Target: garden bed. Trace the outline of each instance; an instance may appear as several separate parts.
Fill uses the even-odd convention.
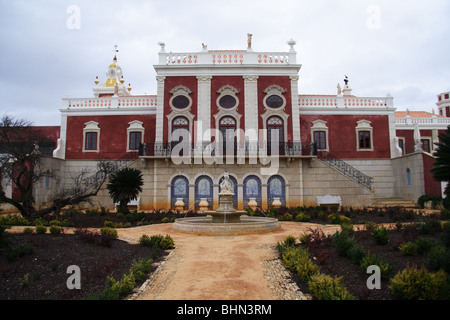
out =
[[[349,237],[354,239],[356,244],[360,246],[367,255],[368,252],[372,256],[376,255],[388,264],[390,268],[389,276],[381,280],[381,289],[368,289],[367,280],[373,273],[366,273],[366,269],[351,259],[355,256],[337,248],[336,236],[326,236],[317,229],[311,229],[301,237],[301,242],[298,246],[308,251],[311,261],[320,268],[320,273],[335,277],[342,277],[342,283],[355,298],[361,300],[395,300],[401,298],[392,294],[390,279],[409,266],[425,267],[431,272],[435,272],[440,269],[444,270],[449,274],[449,266],[448,239],[450,235],[450,225],[443,230],[440,223],[429,222],[416,224],[398,224],[396,229],[386,230],[383,236],[386,237],[381,244],[376,241],[371,230],[362,229],[355,231],[353,235]],[[446,247],[446,259],[441,259],[442,254],[438,255],[437,259],[432,259],[430,251],[425,252],[420,244],[433,242],[434,246],[426,250],[431,250],[436,246]],[[295,270],[290,270],[293,279],[304,293],[310,293],[309,282],[302,279]],[[405,243],[416,244],[413,250],[407,251]],[[446,291],[450,290],[450,282],[448,277]],[[444,299],[450,299],[449,291]],[[371,228],[377,228],[373,224]]]
[[[79,235],[69,234],[54,235],[48,234],[10,234],[5,236],[12,245],[19,246],[24,244],[31,250],[24,255],[8,261],[4,249],[0,257],[0,300],[77,300],[92,297],[98,298],[99,294],[107,287],[107,278],[112,277],[119,282],[123,275],[128,273],[134,261],[153,257],[156,262],[164,252],[151,247],[135,244],[131,244],[118,240],[112,240],[109,247],[91,243]],[[71,274],[67,274],[67,268],[72,265],[80,267],[81,281],[81,289],[68,290],[67,281]],[[135,285],[139,286],[144,280],[136,281]]]

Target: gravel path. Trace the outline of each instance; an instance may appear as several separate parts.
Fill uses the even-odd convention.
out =
[[[132,298],[138,300],[305,300],[310,298],[301,292],[296,284],[290,280],[289,274],[277,258],[276,243],[284,240],[289,234],[298,239],[299,235],[311,228],[319,227],[325,232],[335,232],[340,227],[298,223],[292,222],[281,222],[281,229],[270,233],[235,236],[203,236],[173,231],[170,224],[146,226],[129,229],[118,229],[119,237],[131,241],[137,242],[142,235],[168,234],[174,239],[176,247],[140,289]]]

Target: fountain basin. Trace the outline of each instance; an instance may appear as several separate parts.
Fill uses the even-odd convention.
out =
[[[227,235],[231,236],[248,234],[269,232],[280,229],[280,224],[277,218],[257,217],[245,216],[241,215],[240,220],[233,223],[215,223],[212,216],[189,218],[184,218],[176,219],[172,227],[175,230],[180,232],[191,233],[202,235],[222,236]],[[226,219],[228,219],[227,215]]]

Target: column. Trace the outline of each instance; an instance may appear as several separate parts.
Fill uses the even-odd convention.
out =
[[[299,97],[298,90],[298,83],[299,77],[300,76],[296,75],[294,76],[290,76],[291,84],[291,96],[292,114],[293,142],[296,143],[301,142],[301,137],[299,113],[299,105],[298,101]]]
[[[251,130],[255,130],[256,134],[258,133],[258,98],[257,85],[257,81],[259,77],[255,75],[246,75],[242,78],[244,78],[244,90],[245,112],[245,131]]]
[[[157,112],[156,116],[155,135],[155,155],[159,154],[157,153],[157,145],[163,143],[163,139],[164,135],[163,136],[164,120],[164,96],[165,82],[166,76],[156,76],[157,84]]]
[[[196,130],[197,134],[196,141],[200,143],[204,141],[209,142],[210,140],[210,134],[205,134],[205,132],[209,132],[211,125],[211,84],[212,76],[206,75],[197,76],[198,84],[198,104],[197,125]]]
[[[240,210],[244,210],[244,206],[245,208],[247,204],[243,202],[243,186],[242,182],[240,185],[238,182],[237,187],[238,197],[237,208],[235,209]]]

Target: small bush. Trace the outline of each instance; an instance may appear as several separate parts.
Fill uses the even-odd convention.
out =
[[[418,253],[422,255],[426,255],[431,249],[433,247],[436,245],[436,241],[433,239],[432,238],[420,237],[414,242],[416,246],[417,252]]]
[[[448,288],[446,283],[447,281],[447,276],[445,272],[441,270],[435,273],[431,273],[424,267],[418,270],[417,266],[408,267],[396,274],[390,281],[390,289],[394,296],[400,299],[415,300],[419,299],[422,300],[434,300],[443,298]]]
[[[375,229],[371,232],[372,239],[373,238],[375,240],[376,244],[380,245],[384,245],[388,243],[389,241],[389,234],[388,230],[384,227],[379,227]]]
[[[37,234],[45,234],[47,231],[47,227],[45,227],[45,226],[41,224],[37,224],[35,227],[35,230]]]
[[[16,261],[17,260],[22,257],[26,255],[30,255],[34,253],[35,247],[30,244],[26,243],[22,243],[22,244],[16,246],[12,245],[8,245],[5,249],[3,253],[4,256],[8,262]]]
[[[411,256],[415,254],[417,250],[417,247],[415,243],[411,242],[404,242],[400,247],[400,251],[401,251],[403,255]]]
[[[360,245],[357,244],[353,246],[347,251],[347,255],[355,264],[360,265],[360,264],[362,260],[366,255],[367,254],[363,247]]]
[[[145,246],[152,247],[156,249],[172,249],[174,246],[174,242],[172,238],[168,235],[164,236],[160,235],[155,235],[150,237],[147,235],[142,235],[139,241],[140,244]]]
[[[26,234],[32,234],[34,232],[33,228],[29,227],[25,227],[27,228],[24,228],[23,233]]]
[[[450,273],[450,250],[447,249],[443,246],[441,245],[431,248],[427,255],[426,265],[432,270],[437,270],[442,269]]]
[[[344,215],[340,215],[335,212],[335,213],[328,215],[328,220],[333,224],[337,224],[350,223],[351,221],[352,220]]]
[[[306,255],[296,261],[295,266],[295,270],[301,279],[306,282],[309,281],[312,276],[319,272],[319,266],[317,265]]]
[[[296,215],[295,220],[298,222],[309,222],[310,220],[310,216],[304,213],[304,212],[300,212]]]
[[[342,282],[342,278],[333,277],[319,273],[314,274],[308,284],[310,292],[318,299],[321,300],[355,300],[355,297],[351,295],[345,287]]]
[[[378,266],[380,269],[381,275],[381,279],[388,280],[391,272],[391,267],[388,262],[387,262],[379,256],[375,254],[372,254],[368,253],[362,258],[360,266],[366,271],[369,266],[374,265]]]
[[[117,239],[118,237],[117,230],[116,230],[113,228],[108,227],[104,227],[100,229],[100,234],[105,237],[108,237],[112,239]]]
[[[59,221],[55,220],[54,220],[50,222],[50,226],[49,230],[51,234],[56,235],[57,235],[61,234],[62,230],[61,225],[60,227],[61,223]]]
[[[340,255],[345,257],[346,256],[349,249],[353,247],[356,243],[356,240],[352,237],[350,237],[348,233],[344,230],[340,231],[342,232],[337,231],[333,238],[333,243],[335,247],[335,251]]]

